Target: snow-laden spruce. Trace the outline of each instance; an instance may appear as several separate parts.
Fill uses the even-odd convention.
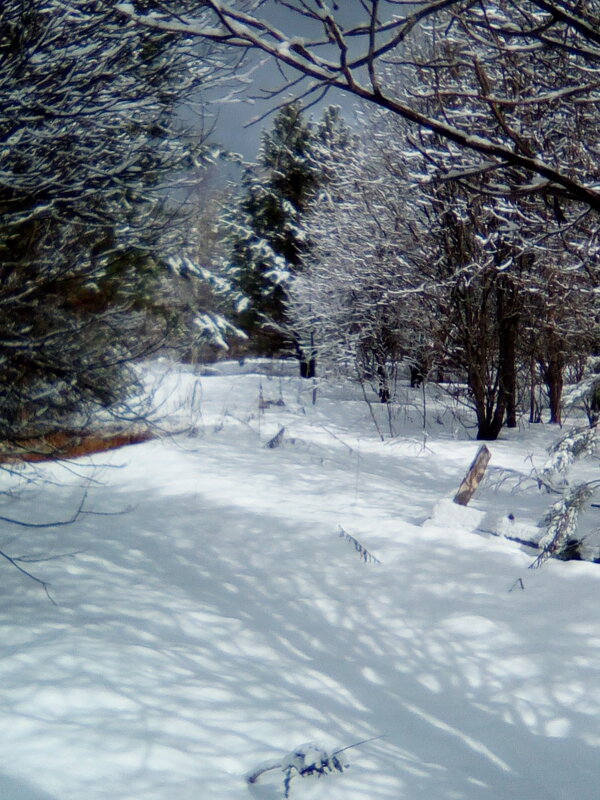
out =
[[[303,377],[312,377],[315,372],[314,342],[290,318],[286,306],[291,284],[303,272],[305,260],[311,257],[313,243],[306,226],[306,216],[318,192],[328,181],[328,159],[334,149],[342,147],[349,135],[337,108],[326,109],[318,123],[305,119],[298,104],[283,106],[276,116],[272,128],[263,134],[260,151],[256,163],[247,167],[236,201],[225,208],[222,221],[226,252],[222,268],[231,286],[230,296],[237,324],[252,337],[254,351],[269,355],[293,352],[298,358]]]

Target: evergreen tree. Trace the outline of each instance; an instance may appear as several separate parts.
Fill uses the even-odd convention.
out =
[[[186,231],[165,211],[165,197],[176,176],[205,162],[206,151],[197,135],[187,137],[177,127],[174,114],[189,95],[208,83],[211,69],[186,42],[165,32],[145,30],[125,21],[112,5],[89,0],[6,0],[0,4],[0,299],[3,324],[0,357],[0,438],[8,440],[65,427],[65,416],[77,411],[83,420],[98,406],[109,406],[129,394],[134,373],[126,365],[146,349],[139,335],[159,263],[181,250]]]
[[[241,195],[237,206],[227,212],[224,222],[228,247],[227,270],[234,292],[234,301],[238,324],[252,338],[255,351],[268,355],[280,354],[293,349],[300,362],[300,369],[302,377],[313,377],[315,367],[314,358],[310,350],[290,326],[286,311],[287,294],[293,276],[302,271],[303,260],[311,247],[306,235],[305,218],[319,188],[326,180],[325,152],[343,142],[345,127],[336,109],[328,109],[318,125],[305,121],[297,104],[283,107],[276,116],[272,130],[264,134],[257,162],[247,169],[243,179]]]

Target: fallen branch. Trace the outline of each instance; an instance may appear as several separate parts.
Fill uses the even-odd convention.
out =
[[[281,427],[277,434],[270,439],[266,444],[266,447],[270,449],[274,449],[278,447],[282,444],[285,433],[285,427]]]
[[[344,539],[354,545],[355,550],[357,551],[362,559],[366,563],[372,563],[381,564],[381,561],[371,554],[355,537],[347,533],[340,525],[339,530],[339,537]]]
[[[4,516],[0,516],[0,522],[2,522],[20,527],[39,529],[67,526],[73,524],[83,515],[111,516],[124,514],[131,510],[131,506],[121,511],[107,512],[100,512],[85,510],[84,506],[87,499],[89,488],[89,484],[84,490],[78,507],[74,513],[69,519],[50,522],[37,523]],[[4,551],[0,550],[0,556],[13,566],[24,575],[43,587],[48,598],[55,606],[56,604],[49,592],[49,584],[36,576],[20,564],[26,563],[37,563],[77,554],[77,552],[62,554],[54,556],[32,557],[22,556],[18,557],[10,555]]]
[[[88,512],[84,512],[83,507],[87,498],[88,490],[87,486],[84,491],[79,505],[73,516],[70,519],[51,522],[39,523],[28,522],[8,517],[0,516],[0,522],[4,522],[21,527],[32,528],[41,528],[60,527],[70,525],[76,522],[83,513],[90,513]]]

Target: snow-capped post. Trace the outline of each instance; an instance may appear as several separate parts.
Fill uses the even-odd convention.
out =
[[[483,444],[479,449],[475,457],[453,500],[455,504],[466,506],[477,489],[484,475],[491,456],[489,449]]]

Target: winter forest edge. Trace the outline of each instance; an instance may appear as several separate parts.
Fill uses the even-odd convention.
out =
[[[253,652],[243,613],[228,596],[239,578],[259,620],[257,587],[266,580],[277,596],[277,548],[299,566],[290,580],[304,582],[306,547],[354,555],[359,592],[388,591],[409,614],[388,573],[398,557],[414,564],[431,557],[431,582],[416,589],[433,614],[436,591],[451,603],[465,593],[458,567],[477,584],[479,563],[489,553],[503,597],[497,614],[476,598],[471,611],[452,605],[458,640],[467,642],[466,619],[526,639],[526,624],[513,622],[506,605],[525,595],[530,614],[539,612],[527,589],[551,594],[550,577],[569,597],[568,569],[581,569],[585,597],[593,598],[600,553],[597,429],[600,416],[599,245],[600,181],[600,6],[595,2],[395,2],[384,0],[339,4],[317,0],[182,0],[167,4],[146,0],[5,0],[0,11],[0,297],[4,325],[0,346],[1,518],[8,642],[31,624],[32,665],[38,649],[34,608],[47,605],[39,635],[68,607],[79,624],[109,597],[91,565],[97,563],[146,626],[135,583],[149,587],[149,604],[164,602],[155,567],[162,561],[175,615],[192,613],[239,621],[240,675]],[[29,780],[27,764],[47,764],[30,745],[34,735],[53,742],[53,720],[62,717],[58,676],[51,694],[29,673],[44,706],[38,726],[23,722],[22,755],[0,772],[0,788],[10,800],[66,800],[123,797],[163,800],[176,787],[182,798],[354,798],[358,800],[430,797],[503,800],[512,785],[473,765],[439,780],[429,766],[450,769],[442,750],[408,754],[385,710],[386,668],[327,672],[322,663],[345,657],[344,635],[321,664],[318,651],[337,603],[353,602],[332,562],[316,570],[327,585],[321,602],[307,576],[310,611],[318,620],[315,647],[306,645],[293,591],[280,589],[297,637],[296,652],[342,692],[345,673],[350,708],[369,674],[377,719],[356,725],[324,703],[324,719],[277,746],[275,721],[251,729],[252,747],[235,740],[230,759],[216,746],[198,796],[190,760],[174,758],[188,777],[153,784],[129,744],[110,789],[84,787],[85,759],[71,782],[50,767],[47,780]],[[458,683],[449,682],[438,722],[427,699],[421,717],[478,752],[533,799],[572,797],[569,781],[530,783],[508,757],[498,725],[485,745],[471,731],[491,714],[514,726],[518,678],[472,703],[477,684],[465,665],[464,688],[470,709],[462,726]],[[256,108],[260,142],[256,158],[244,157],[220,145],[218,113],[224,103]],[[594,759],[598,742],[566,699],[564,711],[549,713],[544,735],[582,743],[581,769]],[[224,543],[220,552],[207,529],[198,539],[220,564],[211,578],[180,527],[200,497]],[[181,494],[171,553],[166,539],[145,540],[143,532]],[[6,659],[8,714],[28,715],[11,647]],[[272,551],[273,567],[263,569],[260,540],[247,545],[242,508]],[[198,656],[209,710],[231,689],[209,689],[213,669]],[[208,748],[209,734],[192,731],[173,751]],[[253,479],[251,462],[286,513],[276,512]],[[373,628],[391,636],[396,624],[380,605]],[[418,685],[435,694],[446,681],[433,669]],[[178,654],[187,644],[182,630],[164,628]],[[66,701],[63,724],[76,725],[78,699]],[[276,538],[274,516],[297,537],[291,544]],[[118,653],[117,628],[126,624],[119,615],[104,641]],[[457,566],[445,575],[436,546],[447,549]],[[175,689],[166,703],[190,726]],[[305,497],[312,531],[302,525],[297,493]],[[193,571],[204,574],[213,599],[194,586]],[[315,686],[300,665],[307,709]],[[532,688],[526,689],[532,713],[545,717]],[[62,644],[49,644],[61,665],[69,662]],[[592,779],[582,780],[578,796],[593,797]],[[550,634],[538,628],[533,639],[551,648]],[[240,565],[238,547],[250,547],[249,567]],[[363,758],[374,774],[348,769]],[[88,576],[91,602],[77,593]],[[595,624],[582,608],[580,630]],[[94,647],[81,640],[88,668]],[[520,718],[532,736],[535,727],[525,711]],[[576,676],[587,693],[594,676]],[[190,647],[213,647],[193,634]],[[95,704],[91,717],[110,730]],[[93,539],[106,519],[107,540]],[[149,679],[144,703],[157,699]],[[172,773],[166,750],[159,769]]]

